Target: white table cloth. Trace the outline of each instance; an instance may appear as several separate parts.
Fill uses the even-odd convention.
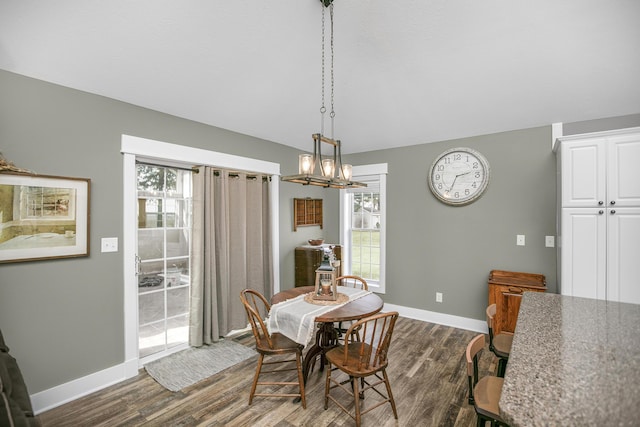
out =
[[[304,300],[304,294],[294,298],[272,305],[267,322],[268,329],[270,334],[277,333],[281,333],[299,344],[307,346],[313,338],[315,327],[315,318],[325,313],[347,304],[348,302],[362,297],[372,292],[344,286],[339,286],[337,292],[347,295],[350,300],[342,304],[324,305],[318,305],[309,303]]]

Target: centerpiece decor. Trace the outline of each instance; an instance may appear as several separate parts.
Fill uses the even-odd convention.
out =
[[[331,258],[333,254],[330,252],[325,252],[321,264],[316,271],[315,288],[311,299],[326,301],[336,301],[338,297],[336,277],[336,269],[334,266]]]

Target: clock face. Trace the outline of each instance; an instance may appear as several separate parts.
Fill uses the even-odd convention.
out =
[[[489,164],[482,154],[472,149],[466,148],[456,148],[446,151],[436,158],[430,168],[428,180],[431,191],[441,201],[447,204],[458,206],[468,204],[479,198],[487,188],[490,176]]]

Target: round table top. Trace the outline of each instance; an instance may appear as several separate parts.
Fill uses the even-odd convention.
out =
[[[339,322],[351,320],[357,320],[368,317],[381,311],[384,304],[383,300],[376,294],[372,293],[349,302],[335,309],[316,317],[315,321],[324,323],[327,322]],[[271,299],[271,303],[274,304],[314,291],[315,286],[305,286],[284,290],[274,295]]]

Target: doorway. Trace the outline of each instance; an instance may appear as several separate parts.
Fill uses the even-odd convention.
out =
[[[272,235],[272,253],[274,293],[279,291],[280,276],[279,271],[280,262],[279,249],[279,186],[280,166],[276,163],[170,143],[127,135],[122,135],[121,150],[123,157],[123,257],[123,267],[124,281],[123,285],[124,301],[124,378],[131,378],[137,375],[140,368],[153,357],[149,355],[144,361],[139,358],[138,315],[138,261],[136,257],[138,251],[137,240],[138,220],[136,216],[138,202],[137,185],[137,166],[140,162],[180,168],[195,165],[203,165],[236,170],[247,170],[272,176],[270,196],[270,212]],[[180,347],[173,347],[170,352],[176,351]]]
[[[138,350],[140,359],[160,357],[173,350],[187,346],[189,318],[191,241],[192,227],[192,185],[191,170],[152,164],[138,163],[136,168],[137,174],[137,249],[138,307]]]

